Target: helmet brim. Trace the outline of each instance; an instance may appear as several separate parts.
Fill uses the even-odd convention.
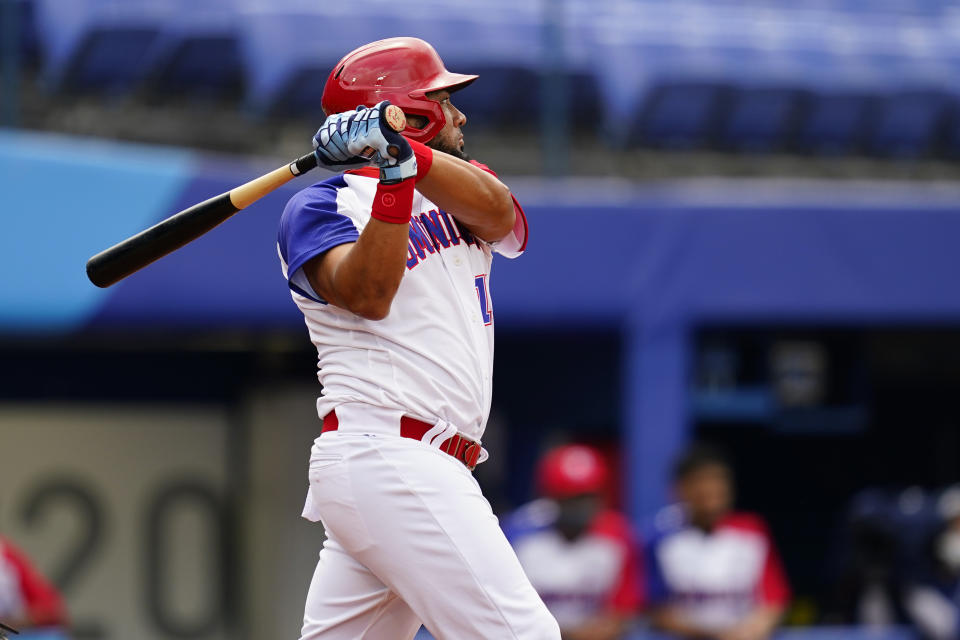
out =
[[[464,88],[476,80],[479,76],[475,75],[446,72],[433,79],[428,83],[426,88],[418,89],[415,93],[422,95],[435,91],[446,90],[452,93]]]

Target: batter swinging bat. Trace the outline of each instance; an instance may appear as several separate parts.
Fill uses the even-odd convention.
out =
[[[294,178],[316,167],[318,159],[312,152],[292,162],[218,196],[194,205],[123,241],[90,258],[85,266],[89,280],[98,287],[105,288],[130,275],[205,234],[239,211],[272,192]],[[395,105],[388,105],[385,114],[385,120],[392,129],[398,132],[405,128],[406,120],[403,111]],[[374,150],[368,147],[361,155],[371,157]]]

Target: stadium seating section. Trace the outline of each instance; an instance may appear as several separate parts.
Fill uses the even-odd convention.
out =
[[[367,0],[359,13],[350,4],[296,0],[11,0],[20,8],[20,45],[26,59],[37,61],[44,86],[51,92],[92,92],[115,96],[143,91],[201,99],[232,96],[253,114],[281,116],[316,111],[328,69],[346,51],[363,42],[396,34],[416,35],[432,41],[452,70],[481,71],[485,81],[463,91],[458,100],[475,123],[536,127],[539,101],[566,94],[574,125],[623,144],[670,148],[710,148],[739,151],[787,151],[830,154],[863,153],[884,156],[956,155],[960,147],[957,85],[960,80],[960,11],[951,0],[484,0],[427,0],[413,3]],[[540,90],[544,69],[560,70],[566,81],[559,93]]]

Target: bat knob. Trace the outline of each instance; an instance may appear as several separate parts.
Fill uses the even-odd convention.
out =
[[[387,123],[394,131],[399,132],[403,131],[406,127],[406,117],[402,109],[395,105],[388,105],[385,110],[384,117]]]

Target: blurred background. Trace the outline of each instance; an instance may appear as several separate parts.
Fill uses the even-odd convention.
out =
[[[501,175],[525,206],[532,227],[528,253],[518,261],[499,261],[493,298],[498,334],[494,405],[485,442],[492,456],[476,473],[498,514],[534,498],[533,463],[550,445],[582,441],[604,452],[615,480],[608,501],[628,515],[641,540],[672,501],[671,461],[694,439],[722,445],[729,455],[739,506],[767,519],[793,592],[781,638],[805,639],[957,637],[955,627],[927,627],[905,593],[925,575],[938,575],[939,620],[960,618],[956,575],[941,576],[937,538],[958,509],[948,489],[960,480],[960,251],[960,5],[948,0],[514,0],[335,3],[299,0],[0,0],[0,537],[19,548],[66,599],[71,637],[82,639],[296,637],[323,530],[300,519],[309,446],[318,434],[316,356],[279,270],[276,224],[286,199],[321,173],[291,183],[193,244],[105,291],[94,288],[83,274],[86,258],[165,217],[302,155],[324,117],[318,104],[329,68],[353,47],[385,36],[412,35],[431,41],[451,71],[480,74],[480,80],[452,98],[467,116],[466,149]]]

